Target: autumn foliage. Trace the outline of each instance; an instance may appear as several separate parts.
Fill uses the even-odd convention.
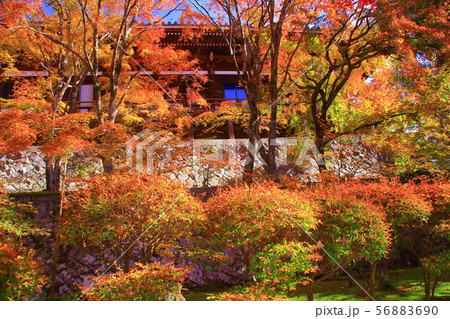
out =
[[[180,300],[184,299],[181,293],[181,286],[188,273],[188,268],[177,268],[172,264],[164,264],[155,262],[150,264],[139,264],[127,273],[125,273],[121,270],[115,273],[104,276],[97,281],[92,287],[84,288],[82,292],[84,300],[99,301],[151,301]]]
[[[433,300],[437,286],[444,276],[448,274],[450,270],[450,251],[448,247],[450,240],[450,184],[437,180],[433,183],[424,183],[417,185],[417,192],[423,196],[430,203],[432,208],[430,216],[426,225],[422,229],[422,234],[427,234],[422,239],[421,245],[416,248],[416,256],[419,258],[424,280],[425,296],[426,300]]]
[[[224,292],[216,296],[210,297],[211,300],[230,301],[277,301],[288,300],[278,295],[275,292],[267,289],[266,285],[252,285],[250,286],[237,287],[230,291]]]
[[[34,260],[35,254],[34,250],[24,246],[21,239],[25,236],[38,232],[43,232],[34,225],[29,216],[33,211],[32,207],[28,205],[13,202],[3,191],[0,195],[0,300],[23,300],[29,298],[43,286],[46,279],[40,264]]]
[[[344,194],[331,185],[326,187],[303,191],[314,197],[322,212],[318,217],[320,223],[316,231],[312,235],[313,239],[308,242],[315,246],[316,262],[316,267],[305,273],[308,280],[304,280],[308,300],[314,300],[314,285],[319,282],[351,266],[355,260],[363,260],[373,265],[388,255],[391,242],[390,225],[387,220],[384,210],[379,206],[358,198],[352,194]],[[372,281],[372,287],[376,284]]]
[[[411,222],[418,221],[426,221],[430,214],[431,207],[424,197],[419,193],[414,185],[406,184],[401,184],[395,181],[389,181],[374,183],[350,183],[344,184],[339,187],[340,192],[345,196],[353,195],[362,200],[371,202],[382,207],[387,215],[388,220],[395,227],[409,226]]]
[[[321,240],[324,247],[333,257],[346,263],[357,258],[362,258],[370,260],[378,260],[386,256],[390,242],[389,226],[384,213],[381,208],[372,204],[359,200],[354,197],[344,197],[334,196],[328,193],[325,198],[323,197],[319,199],[323,208],[323,213],[321,217],[322,225],[316,235]]]
[[[251,268],[260,288],[264,288],[267,293],[274,292],[275,290],[287,293],[291,293],[300,289],[304,286],[311,283],[311,279],[309,275],[319,270],[318,265],[324,257],[320,253],[320,247],[305,242],[289,241],[291,242],[283,241],[283,242],[269,245],[263,249],[263,251],[255,256],[256,261]]]
[[[361,243],[361,247],[347,248],[349,252],[360,250],[357,256],[363,258],[371,264],[371,277],[369,285],[370,291],[374,293],[376,264],[384,259],[407,251],[413,255],[416,261],[422,268],[424,279],[426,299],[431,299],[433,291],[445,272],[443,271],[448,263],[448,222],[449,196],[448,183],[441,183],[437,178],[435,183],[401,184],[395,180],[374,182],[368,182],[352,181],[338,185],[328,185],[325,198],[319,199],[325,204],[322,219],[323,226],[334,225],[321,234],[326,237],[333,234],[342,226],[343,237],[337,237],[331,241],[329,248],[332,256],[339,256],[339,251],[334,251],[333,246],[345,252],[347,243],[346,237],[354,238]],[[326,217],[335,209],[339,214],[353,207],[366,207],[366,222],[361,223],[355,223],[356,219],[363,221],[364,212],[359,209],[355,211],[343,221],[348,224],[343,224],[330,215],[331,219]],[[334,201],[337,197],[341,203],[347,202],[342,208],[331,209],[326,202]],[[351,236],[353,228],[355,235]],[[368,235],[364,240],[364,233]]]
[[[137,254],[141,262],[146,263],[155,253],[171,255],[170,248],[175,247],[179,238],[184,236],[188,237],[204,218],[201,205],[198,200],[189,195],[182,186],[163,177],[143,174],[122,173],[95,177],[88,181],[87,187],[70,195],[64,206],[64,213],[60,220],[59,239],[62,244],[77,244],[93,249],[93,253],[101,260],[111,263],[123,253],[123,259],[118,261],[119,267],[128,272],[130,265],[130,260],[132,253]],[[104,251],[109,252],[109,257],[105,257]],[[95,249],[101,249],[97,254]]]
[[[207,201],[206,209],[208,216],[208,222],[206,232],[209,238],[223,247],[229,247],[246,266],[248,272],[256,254],[266,252],[270,245],[281,244],[285,242],[300,242],[306,237],[305,232],[309,233],[318,227],[317,213],[318,207],[307,197],[303,197],[289,190],[283,190],[272,184],[252,185],[243,184],[235,187],[229,187]]]
[[[161,17],[178,6],[178,1],[129,0],[47,1],[0,1],[0,83],[14,86],[8,99],[0,99],[0,156],[16,154],[36,145],[45,156],[48,189],[59,191],[61,167],[75,151],[88,151],[102,159],[106,175],[82,181],[80,190],[62,196],[62,212],[56,230],[58,244],[82,247],[114,272],[100,279],[95,286],[83,291],[87,300],[162,300],[178,291],[189,270],[169,264],[149,263],[156,257],[172,257],[181,237],[204,236],[210,247],[230,250],[245,265],[244,286],[220,296],[224,300],[279,300],[277,293],[296,293],[305,286],[308,299],[314,299],[314,284],[363,264],[370,277],[366,284],[372,297],[375,292],[377,271],[386,259],[408,253],[423,272],[426,299],[432,299],[436,288],[449,267],[450,183],[441,181],[402,184],[394,180],[326,182],[324,176],[328,166],[318,161],[319,176],[317,185],[301,186],[297,181],[288,189],[272,183],[241,184],[222,189],[205,204],[187,193],[186,188],[161,176],[115,171],[129,137],[143,129],[185,136],[194,123],[209,125],[211,130],[233,122],[245,125],[252,149],[268,131],[268,145],[262,145],[258,155],[267,162],[267,173],[274,182],[280,180],[276,158],[276,135],[285,130],[294,135],[310,136],[320,154],[327,158],[333,143],[343,136],[364,135],[363,145],[378,152],[384,175],[420,169],[448,174],[449,35],[447,1],[378,0],[188,1],[197,11],[186,10],[179,21],[195,24],[195,28],[183,25],[179,43],[207,52],[209,45],[229,50],[228,58],[213,52],[197,58],[167,43]],[[29,221],[30,206],[15,203],[0,192],[0,300],[25,299],[45,281],[33,251],[22,245],[22,237],[40,231]],[[201,93],[214,91],[215,80],[229,78],[214,68],[228,64],[236,69],[234,80],[246,93],[245,104],[227,100],[215,112]],[[194,119],[178,99],[210,109]],[[225,36],[223,43],[198,43],[203,28],[197,22],[203,23],[205,34]],[[91,101],[80,101],[83,84],[93,84]],[[256,156],[250,150],[245,173],[254,173]],[[79,113],[81,102],[92,112]],[[209,248],[195,247],[205,256]],[[22,69],[37,76],[23,76]]]
[[[385,260],[406,249],[412,252],[423,267],[426,292],[429,296],[443,276],[448,260],[448,250],[444,248],[448,242],[448,185],[444,183],[411,185],[390,181],[367,182],[351,181],[343,183],[327,182],[311,187],[290,186],[299,189],[287,191],[270,184],[230,187],[210,199],[207,204],[209,220],[208,227],[210,238],[232,250],[249,268],[248,274],[255,286],[238,288],[217,298],[221,300],[272,300],[296,291],[305,285],[309,301],[314,298],[314,287],[316,283],[342,272],[341,266],[348,271],[352,271],[356,261],[365,262],[369,271],[366,286],[371,296],[375,296],[378,269]],[[311,237],[305,235],[303,228],[310,229]],[[294,219],[301,222],[291,224]]]

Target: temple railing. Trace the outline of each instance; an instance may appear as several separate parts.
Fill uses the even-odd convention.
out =
[[[206,98],[207,105],[203,105],[199,103],[192,102],[188,102],[187,99],[168,99],[166,100],[170,106],[180,105],[186,108],[189,112],[198,113],[209,111],[217,110],[222,103],[227,101],[237,103],[243,103],[246,101],[243,99],[236,99],[214,98]],[[94,111],[94,105],[95,101],[77,101],[76,108],[77,111],[80,112]]]

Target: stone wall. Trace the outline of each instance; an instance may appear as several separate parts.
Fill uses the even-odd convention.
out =
[[[41,152],[39,151],[37,147],[31,147],[25,152],[23,152],[17,156],[13,157],[3,156],[0,160],[0,181],[3,182],[7,192],[13,193],[18,192],[37,192],[43,190],[45,187],[45,162]]]
[[[367,177],[376,177],[380,169],[379,158],[378,153],[374,150],[363,145],[363,140],[355,138],[351,143],[339,143],[335,141],[330,142],[331,156],[332,160],[329,163],[328,168],[334,171],[339,177],[352,177],[356,178]]]
[[[92,283],[92,277],[97,276],[106,270],[109,265],[103,265],[83,247],[71,245],[65,246],[57,245],[55,238],[55,231],[59,214],[59,207],[60,197],[58,193],[43,192],[13,195],[14,200],[24,203],[32,203],[36,210],[34,218],[38,226],[49,231],[49,235],[35,235],[24,238],[25,245],[36,250],[36,260],[42,264],[43,269],[49,280],[40,293],[36,294],[32,300],[43,300],[49,297],[63,297],[80,291],[80,287],[89,287]],[[230,262],[220,264],[213,270],[205,270],[205,262],[201,260],[191,261],[179,264],[181,266],[188,265],[193,269],[190,273],[185,285],[191,288],[208,285],[232,286],[241,282],[243,265],[240,261],[233,259],[231,252],[225,250],[225,254],[229,256]],[[194,190],[194,194],[210,193],[215,191],[213,188],[208,190]],[[150,261],[168,262],[167,257],[154,257]],[[179,240],[181,246],[191,245],[183,238]]]
[[[55,229],[57,225],[56,219],[59,214],[59,205],[60,197],[58,193],[47,193],[19,194],[12,197],[16,200],[25,203],[32,203],[36,210],[36,214],[34,218],[39,227],[43,228],[49,231],[50,235],[34,235],[24,238],[25,245],[36,250],[36,260],[42,264],[43,269],[49,280],[40,294],[42,299],[48,296],[65,296],[80,289],[77,287],[81,285],[87,286],[89,282],[89,277],[94,275],[101,265],[98,262],[79,247],[69,246],[66,247],[58,246],[55,239]],[[54,285],[51,284],[54,279]]]
[[[117,160],[117,166],[139,171],[145,171],[152,173],[165,174],[171,179],[180,181],[189,188],[214,187],[226,185],[242,179],[246,157],[246,150],[248,146],[248,140],[237,139],[235,140],[197,140],[177,144],[167,145],[151,152],[147,148],[139,151],[131,148],[131,153]],[[45,163],[43,154],[39,152],[38,148],[34,147],[16,157],[4,157],[0,159],[0,180],[5,186],[7,191],[11,193],[20,192],[34,192],[43,190],[45,186]],[[355,139],[349,143],[330,142],[330,149],[327,153],[327,167],[342,177],[370,177],[377,174],[379,167],[376,153],[372,150],[365,147],[360,139]],[[304,140],[291,138],[277,138],[277,163],[281,174],[307,182],[314,181],[314,174],[318,174],[318,166],[316,161],[318,153],[311,148],[311,144]],[[67,174],[69,182],[65,185],[70,190],[78,189],[77,183],[69,181],[74,178],[85,177],[103,172],[101,161],[97,158],[86,154],[75,153],[69,161]],[[262,158],[258,158],[256,164],[256,171],[264,172]],[[267,139],[262,141],[267,145]]]
[[[245,140],[233,144],[223,141],[214,140],[212,144],[208,140],[199,145],[185,145],[178,153],[176,147],[167,148],[161,153],[154,156],[151,167],[145,161],[136,166],[136,160],[131,166],[137,170],[148,170],[162,174],[185,183],[198,196],[205,200],[215,191],[215,187],[230,183],[241,178],[245,161]],[[79,290],[79,286],[89,286],[91,277],[106,269],[84,248],[71,245],[64,247],[55,244],[55,230],[59,213],[59,193],[19,194],[13,195],[17,200],[25,203],[30,202],[37,208],[35,218],[40,226],[51,231],[49,236],[37,235],[26,238],[27,245],[37,250],[37,260],[42,263],[45,271],[50,280],[44,288],[45,295],[64,296]],[[44,188],[45,168],[44,159],[38,149],[32,148],[16,158],[2,158],[0,175],[8,191],[12,193],[31,191],[39,191]],[[378,173],[378,163],[374,151],[364,147],[360,141],[356,141],[352,145],[332,142],[329,153],[328,168],[343,177],[350,176],[360,177]],[[209,285],[236,285],[243,279],[243,264],[232,258],[231,252],[224,252],[230,258],[229,262],[220,264],[213,270],[206,270],[201,260],[187,262],[193,269],[187,282],[190,287]],[[307,149],[302,156],[289,152],[287,145],[293,148],[299,145],[292,140],[284,140],[280,139],[280,143],[286,143],[278,148],[278,163],[281,173],[310,182],[318,170],[313,151]],[[102,173],[101,164],[97,159],[77,153],[70,161],[68,176],[81,173],[88,175]],[[209,187],[208,190],[191,188],[196,186]],[[261,161],[257,165],[257,170],[262,170]],[[152,258],[164,262],[164,258]],[[71,184],[71,189],[75,189],[76,184]],[[173,153],[168,156],[168,150]]]

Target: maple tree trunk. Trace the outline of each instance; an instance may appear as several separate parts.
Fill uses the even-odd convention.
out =
[[[243,247],[240,247],[240,253],[241,259],[245,265],[245,269],[244,279],[245,281],[245,278],[248,278],[250,282],[255,283],[255,278],[250,274],[251,256],[251,252],[249,247],[246,251],[246,247],[245,246],[241,246]]]
[[[59,54],[58,61],[59,59],[58,65],[58,69],[57,71],[59,80],[58,80],[53,93],[52,110],[57,111],[58,110],[61,102],[66,91],[70,86],[72,75],[65,76],[65,72],[67,68],[69,61],[70,52],[67,51],[65,54]],[[60,41],[63,42],[62,33],[60,36]]]
[[[375,295],[376,277],[376,267],[377,263],[375,262],[374,262],[370,264],[370,271],[369,288],[369,292],[372,297],[376,296]]]
[[[97,117],[102,125],[104,121],[103,116],[101,96],[101,86],[99,82],[98,76],[99,66],[99,35],[98,28],[94,23],[93,27],[92,42],[92,78],[94,86],[94,100]],[[97,4],[96,12],[96,16],[100,16],[101,6],[101,0]]]
[[[131,249],[127,251],[124,256],[124,272],[127,273],[128,273],[130,269],[131,253]]]
[[[155,251],[155,245],[153,244],[149,244],[147,248],[148,248],[148,250],[147,252],[140,261],[142,264],[146,264],[153,256]]]
[[[313,301],[314,299],[314,283],[312,282],[311,282],[305,286],[305,288],[308,302],[309,301]]]
[[[430,300],[434,300],[435,291],[438,283],[441,278],[442,278],[443,274],[442,272],[441,276],[438,276],[433,282],[433,284],[431,288]]]
[[[424,282],[424,288],[425,300],[430,301],[431,299],[431,282],[429,274],[425,268],[426,267],[422,267],[422,271]]]
[[[273,98],[275,99],[274,103],[271,107],[271,115],[270,113],[271,118],[269,126],[269,136],[268,147],[267,160],[268,158],[267,167],[267,172],[271,178],[273,178],[275,182],[280,182],[276,161],[276,131],[277,115],[276,96]]]
[[[49,191],[59,191],[60,189],[61,166],[60,159],[58,158],[49,158],[45,160],[46,166],[46,190]]]
[[[281,37],[285,15],[285,3],[283,3],[279,19],[276,23],[272,23],[275,21],[275,1],[271,0],[269,3],[270,8],[269,13],[271,24],[271,37],[270,60],[270,77],[269,81],[270,103],[270,116],[269,131],[268,152],[267,156],[268,162],[267,171],[270,177],[276,182],[280,182],[276,161],[276,139],[277,135],[276,132],[277,122],[278,100],[278,95],[279,91],[278,86],[279,60]]]
[[[106,158],[102,156],[100,156],[100,160],[101,159],[104,172],[104,173],[109,174],[111,174],[113,172],[114,168],[113,160],[109,158]]]
[[[110,95],[110,100],[108,106],[108,121],[110,121],[113,123],[114,123],[117,115],[117,105],[116,107],[117,93],[118,87],[114,87],[111,92]]]
[[[58,92],[53,96],[52,107],[53,110],[56,111],[58,110],[61,102],[66,91],[70,84],[70,82],[68,81],[61,84],[61,87],[58,87],[57,90]],[[63,82],[62,80],[59,82]]]
[[[111,63],[111,70],[109,90],[110,96],[109,95],[108,112],[108,120],[114,123],[117,115],[118,108],[117,101],[117,97],[122,67],[124,55],[124,52],[120,48],[126,48],[126,43],[125,39],[119,42],[117,38],[117,43],[115,46]]]
[[[252,181],[252,175],[254,171],[255,167],[255,160],[256,150],[260,142],[259,129],[259,121],[260,123],[259,114],[258,108],[256,102],[249,98],[248,101],[250,109],[251,115],[250,113],[249,130],[249,142],[247,152],[247,159],[244,168],[245,175],[244,180],[248,181]]]
[[[120,72],[121,66],[120,64],[118,65],[113,62],[111,66],[112,70],[112,74],[110,76],[109,98],[108,107],[108,120],[114,123],[117,115],[117,111],[118,105],[116,105],[117,99],[117,95],[119,86]]]
[[[316,136],[315,143],[318,151],[321,157],[317,163],[319,170],[320,173],[322,173],[326,171],[325,158],[324,159],[325,149],[325,144],[323,141],[324,138],[321,136],[317,136],[317,133]]]
[[[73,89],[70,94],[69,103],[69,113],[74,114],[72,113],[76,113],[77,109],[76,110],[78,99],[79,89],[79,85],[76,85],[76,89]]]

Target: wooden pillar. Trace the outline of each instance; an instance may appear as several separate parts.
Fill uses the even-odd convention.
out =
[[[214,53],[211,51],[209,55],[208,64],[208,80],[209,78],[208,85],[208,94],[207,98],[212,99],[216,98],[216,94],[215,89],[216,88],[215,81],[215,68],[214,57]]]
[[[235,139],[234,125],[233,120],[229,119],[231,120],[228,120],[228,129],[229,139]]]
[[[189,129],[189,133],[188,131],[189,137],[189,139],[192,140],[194,139],[194,125],[196,124],[192,123],[190,128]]]

